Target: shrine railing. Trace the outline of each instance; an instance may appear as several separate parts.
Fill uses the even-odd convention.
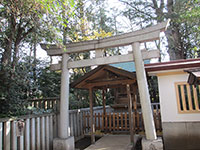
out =
[[[114,133],[125,132],[129,132],[129,113],[127,112],[109,112],[109,113],[102,114],[104,113],[94,113],[93,118],[96,132],[105,132]],[[144,127],[142,113],[141,111],[135,111],[137,112],[132,112],[133,114],[133,128],[136,134],[144,133],[145,132]],[[153,110],[153,114],[156,130],[157,132],[161,132],[162,130],[161,120],[160,109],[155,109]],[[88,113],[83,113],[84,127],[85,133],[90,132],[90,114]]]

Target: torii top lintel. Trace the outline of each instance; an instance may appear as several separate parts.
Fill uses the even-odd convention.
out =
[[[72,53],[83,52],[92,50],[108,48],[112,47],[116,47],[129,45],[135,42],[140,42],[140,43],[152,41],[160,39],[159,38],[160,32],[165,31],[169,23],[169,20],[166,21],[153,26],[145,28],[140,30],[127,33],[106,38],[97,40],[86,41],[80,42],[76,42],[64,45],[66,46],[66,51],[63,50],[63,48],[59,48],[58,46],[54,44],[55,45],[44,44],[40,44],[43,49],[46,50],[48,55],[52,56],[56,56],[61,55],[64,53],[68,53],[68,54]]]

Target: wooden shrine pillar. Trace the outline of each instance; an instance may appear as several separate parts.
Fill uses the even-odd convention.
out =
[[[90,127],[91,131],[91,143],[94,144],[95,142],[95,134],[94,136],[95,128],[93,118],[93,92],[92,87],[89,88],[89,92],[90,106],[90,125],[91,129]]]
[[[138,111],[137,113],[137,84],[133,84],[133,103],[134,115],[135,117],[133,117],[134,129],[133,129],[135,134],[136,131],[136,124],[135,123],[136,119],[135,118],[137,115]]]
[[[133,107],[136,114],[137,108],[137,84],[133,84],[133,97],[134,95],[133,100]]]
[[[103,105],[103,115],[102,113],[103,119],[103,123],[102,121],[103,124],[102,125],[105,132],[106,121],[107,117],[106,116],[106,94],[105,96],[107,89],[105,88],[104,87],[102,91]]]
[[[133,124],[133,120],[132,105],[132,99],[130,90],[130,86],[128,83],[126,86],[127,90],[128,102],[128,107],[129,117],[129,121],[130,135],[130,140],[133,144],[134,140],[134,135]]]
[[[103,88],[102,92],[103,104],[103,113],[105,117],[106,111],[106,94],[105,96],[106,92],[106,89]]]
[[[153,116],[151,108],[150,98],[147,81],[146,74],[144,67],[144,64],[140,48],[140,43],[138,42],[136,42],[132,44],[133,52],[133,56],[135,60],[135,64],[137,81],[138,86],[139,90],[140,99],[142,110],[142,112],[144,123],[146,138],[148,140],[155,140],[157,139],[155,127]]]

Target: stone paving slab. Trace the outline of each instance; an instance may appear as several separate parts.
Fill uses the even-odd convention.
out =
[[[129,150],[130,148],[130,136],[128,135],[108,135],[106,136],[105,136],[98,140],[95,144],[91,145],[87,148],[84,150]]]

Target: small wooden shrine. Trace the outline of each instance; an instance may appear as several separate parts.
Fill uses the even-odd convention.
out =
[[[113,92],[114,102],[111,106],[114,110],[114,112],[128,112],[129,98],[127,94],[127,89],[126,87],[128,83],[130,86],[130,92],[132,100],[133,106],[134,104],[133,99],[137,99],[138,95],[138,89],[136,80],[136,76],[135,72],[131,72],[121,69],[108,65],[101,65],[91,71],[72,83],[71,82],[71,87],[74,88],[84,89],[88,89],[92,86],[94,91],[98,89],[102,90],[103,98],[103,104],[105,104],[105,92],[109,89],[113,89]]]

